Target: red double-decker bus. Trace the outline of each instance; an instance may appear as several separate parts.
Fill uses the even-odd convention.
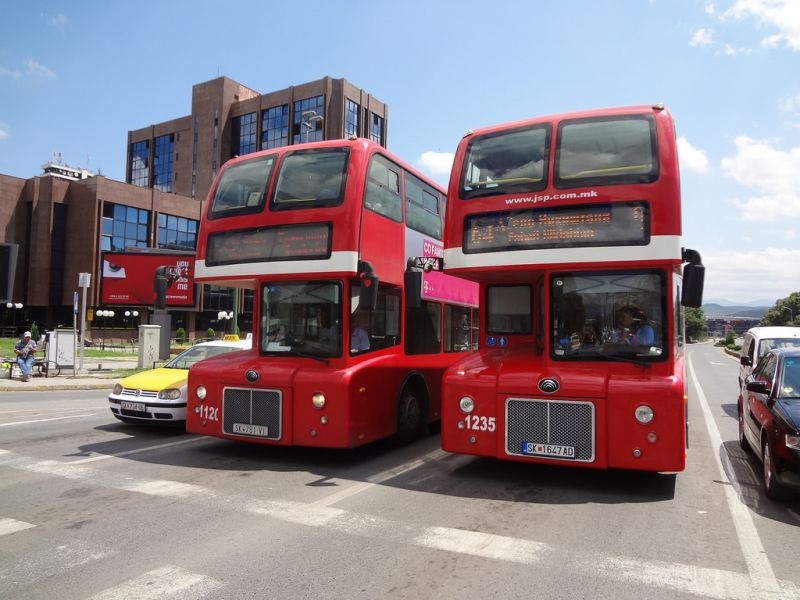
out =
[[[704,271],[698,253],[681,248],[681,206],[675,130],[672,118],[662,105],[587,111],[516,122],[470,132],[458,146],[448,194],[444,259],[444,272],[480,283],[480,349],[447,369],[443,382],[442,441],[444,450],[521,461],[600,468],[680,471],[685,467],[687,414],[684,374],[684,326],[682,306],[700,306]]]
[[[477,330],[477,285],[437,272],[408,269],[410,258],[419,267],[442,255],[442,232],[445,191],[380,146],[362,138],[297,145],[247,155],[230,160],[219,173],[210,192],[200,226],[195,280],[254,290],[254,342],[252,351],[231,353],[196,364],[189,372],[186,430],[195,433],[266,444],[351,448],[393,434],[404,441],[414,437],[440,416],[441,377],[446,367],[473,348],[473,332]],[[415,301],[406,306],[406,280],[417,291]]]

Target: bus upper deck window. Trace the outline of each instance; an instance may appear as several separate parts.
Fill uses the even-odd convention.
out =
[[[263,207],[266,188],[275,160],[274,154],[266,157],[233,164],[224,170],[215,191],[209,212],[209,218],[213,219],[255,212],[259,212]]]

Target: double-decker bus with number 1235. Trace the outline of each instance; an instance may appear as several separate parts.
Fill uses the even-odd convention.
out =
[[[440,416],[441,376],[448,365],[473,348],[478,285],[433,271],[406,277],[410,257],[440,257],[445,191],[378,145],[362,138],[295,145],[246,155],[228,161],[215,180],[200,225],[195,280],[253,290],[254,349],[212,358],[192,366],[188,383],[187,428],[189,432],[265,444],[351,448],[393,434],[404,441],[414,437]],[[406,278],[415,283],[416,299],[409,307],[404,304]]]
[[[679,471],[685,468],[687,413],[684,374],[684,323],[682,306],[700,306],[704,271],[698,252],[681,248],[681,203],[674,122],[663,104],[578,112],[484,128],[467,134],[458,146],[449,188],[445,232],[444,272],[480,283],[480,350],[447,369],[443,382],[442,443],[445,450],[511,460],[599,468]]]

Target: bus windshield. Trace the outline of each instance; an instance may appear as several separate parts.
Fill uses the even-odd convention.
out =
[[[342,286],[337,281],[267,282],[262,287],[261,354],[310,356],[317,359],[341,356],[342,336],[341,324],[342,304]]]
[[[551,279],[552,353],[554,358],[603,359],[615,357],[645,357],[664,358],[663,347],[665,336],[664,282],[662,273],[655,271],[621,271],[617,272],[578,272],[554,274]]]
[[[542,190],[546,186],[545,169],[549,139],[550,126],[538,126],[490,134],[475,138],[469,145],[462,171],[463,175],[459,197],[466,199],[490,195],[518,193]]]
[[[348,148],[334,148],[292,152],[285,156],[280,165],[272,203],[274,209],[304,208],[339,205],[343,200],[343,196],[349,152]]]
[[[234,164],[224,170],[215,191],[209,211],[209,218],[227,217],[240,214],[260,211],[263,207],[267,184],[275,162],[275,155],[269,155],[259,159]]]

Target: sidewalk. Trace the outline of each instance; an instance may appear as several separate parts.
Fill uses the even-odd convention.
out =
[[[62,368],[59,376],[53,377],[31,377],[28,382],[22,382],[15,375],[14,379],[0,378],[0,393],[9,392],[96,389],[106,389],[110,391],[119,378],[113,374],[117,369],[134,369],[138,367],[138,361],[135,356],[129,359],[108,358],[84,360],[84,368],[82,373],[74,377],[72,367]]]

